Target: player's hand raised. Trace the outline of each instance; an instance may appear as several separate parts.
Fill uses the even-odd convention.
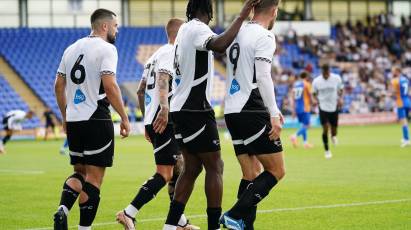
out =
[[[247,0],[242,9],[239,16],[241,19],[246,20],[249,15],[251,11],[260,1],[261,0]]]
[[[122,119],[121,123],[120,124],[120,136],[121,134],[122,138],[124,138],[128,137],[131,129],[130,124],[128,119]]]
[[[269,139],[273,141],[276,140],[277,140],[280,138],[282,127],[283,122],[284,124],[284,119],[281,113],[279,117],[271,117],[271,125],[272,127],[270,132],[269,133]]]
[[[162,106],[153,124],[153,128],[156,133],[162,134],[165,129],[167,126],[168,122],[168,118],[169,108],[164,106],[164,107]]]

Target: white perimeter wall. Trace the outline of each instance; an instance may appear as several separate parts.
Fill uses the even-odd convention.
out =
[[[323,36],[330,36],[331,32],[331,26],[330,22],[322,21],[280,21],[275,23],[274,30],[274,34],[279,35],[285,35],[291,30],[289,29],[295,30],[298,36],[306,35]]]
[[[120,25],[121,23],[121,0],[84,0],[80,1],[60,0],[28,0],[28,27],[90,27],[90,16],[93,11],[99,8],[105,8],[110,10],[117,14]],[[14,27],[19,26],[18,9],[18,0],[0,0],[0,27]],[[72,2],[80,2],[80,4],[72,4]]]

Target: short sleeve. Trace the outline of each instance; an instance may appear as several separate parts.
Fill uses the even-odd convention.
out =
[[[271,63],[273,58],[276,47],[275,38],[274,40],[274,35],[270,34],[266,34],[268,35],[263,36],[256,41],[255,58],[256,60],[260,60],[265,61],[269,63]]]
[[[66,51],[64,52],[59,65],[57,72],[57,76],[64,77],[66,77],[66,68],[65,61]]]
[[[196,24],[194,28],[195,28],[193,32],[192,31],[193,37],[193,42],[196,49],[202,51],[207,51],[207,45],[212,38],[217,35],[210,29],[210,27],[203,23],[199,23],[197,24]]]
[[[141,80],[146,80],[148,76],[150,68],[152,63],[151,62],[151,57],[144,66],[144,68],[141,78]]]
[[[318,81],[314,80],[312,86],[312,93],[318,93],[317,82]]]
[[[165,73],[171,76],[172,78],[174,75],[174,69],[173,64],[174,56],[174,52],[165,52],[159,57],[158,62],[158,72],[161,73]]]
[[[117,50],[115,46],[112,45],[104,49],[102,56],[102,58],[100,70],[100,76],[105,75],[111,75],[115,76],[117,67],[118,57]]]

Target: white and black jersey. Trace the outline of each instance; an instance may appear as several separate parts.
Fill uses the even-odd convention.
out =
[[[240,30],[235,39],[227,51],[227,70],[228,74],[225,101],[225,119],[227,127],[231,135],[236,155],[247,154],[252,155],[278,153],[283,151],[280,139],[273,141],[269,139],[269,133],[272,128],[270,121],[271,117],[278,116],[279,112],[275,100],[274,88],[271,76],[271,64],[276,47],[274,35],[259,24],[251,21],[243,25]]]
[[[259,91],[257,84],[255,61],[258,60],[270,63],[271,64],[276,47],[275,38],[271,32],[254,22],[248,22],[242,26],[236,38],[226,52],[227,58],[227,74],[225,104],[225,114],[245,112],[266,112],[267,110]]]
[[[5,130],[21,130],[22,128],[22,123],[26,118],[26,112],[21,110],[14,110],[7,112],[6,115],[5,115],[2,122]]]
[[[170,111],[173,112],[183,111],[196,112],[211,111],[210,98],[212,83],[212,77],[214,73],[213,53],[206,48],[208,43],[216,34],[209,28],[210,27],[197,19],[194,19],[181,26],[178,32],[175,43],[175,55],[174,59],[175,77],[175,87],[173,90],[173,96],[171,100]]]
[[[109,104],[104,89],[101,78],[102,75],[111,75],[115,76],[116,72],[118,56],[116,47],[99,37],[92,36],[88,36],[77,41],[66,49],[64,53],[58,69],[58,75],[66,78],[66,99],[67,103],[66,112],[66,118],[67,122],[94,120],[111,120],[110,112],[108,108]]]
[[[157,78],[160,73],[164,73],[170,75],[169,94],[169,99],[172,95],[172,80],[174,76],[173,59],[174,61],[174,47],[170,44],[166,44],[160,48],[150,57],[145,66],[143,77],[146,81],[145,100],[145,104],[144,125],[151,125],[160,109],[159,92]]]
[[[312,86],[313,88],[313,92],[318,95],[317,96],[319,103],[319,107],[321,111],[330,112],[336,112],[337,110],[338,95],[339,91],[343,89],[343,86],[342,81],[340,76],[335,74],[331,73],[329,78],[327,79],[326,79],[321,75],[314,79]]]

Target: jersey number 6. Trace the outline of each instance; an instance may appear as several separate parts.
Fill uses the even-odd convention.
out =
[[[84,82],[86,75],[85,69],[83,65],[80,64],[84,56],[82,53],[77,59],[71,71],[70,75],[72,82],[78,85],[82,84]],[[76,72],[79,71],[80,71],[80,78],[76,77]]]

